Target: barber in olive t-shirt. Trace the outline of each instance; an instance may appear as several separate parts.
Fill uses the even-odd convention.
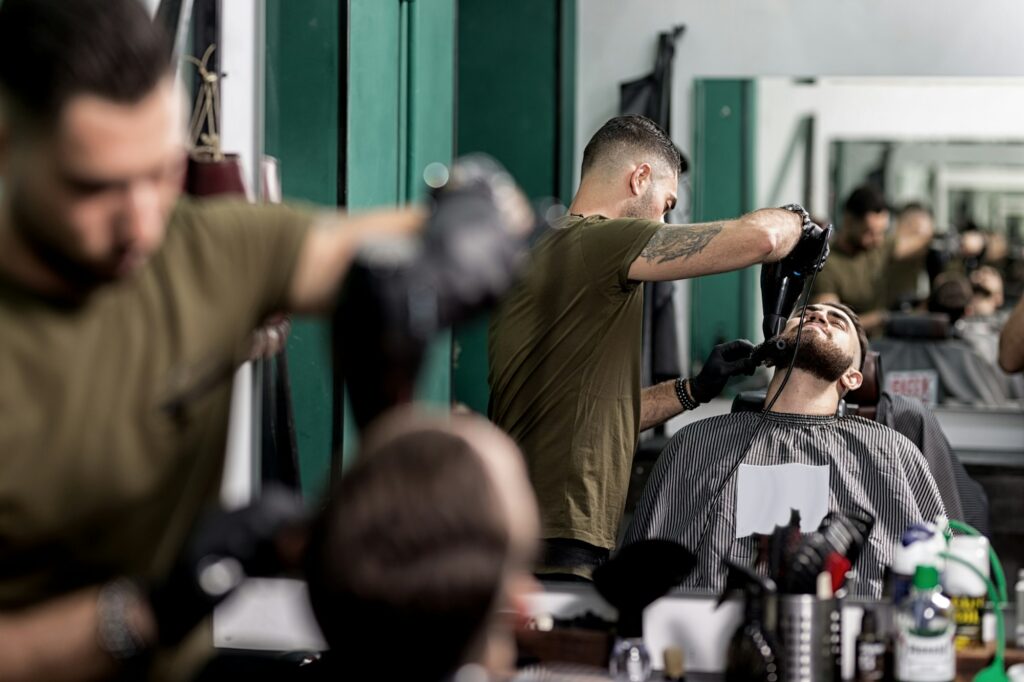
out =
[[[735,220],[695,225],[666,225],[661,220],[675,206],[680,156],[674,144],[656,124],[638,115],[612,118],[593,137],[584,151],[581,184],[568,215],[555,223],[534,245],[530,270],[492,318],[489,336],[490,417],[516,440],[524,452],[541,511],[545,554],[538,572],[587,576],[615,544],[639,433],[716,396],[750,353],[750,343],[740,341],[716,348],[699,376],[687,381],[671,381],[640,390],[642,282],[672,280],[734,270],[784,257],[800,239],[802,220],[797,214],[781,209],[761,209]]]
[[[4,0],[0,5],[0,521],[0,680],[93,680],[114,677],[139,651],[153,650],[163,634],[151,603],[120,576],[159,581],[177,558],[202,505],[215,501],[224,458],[232,369],[246,357],[252,330],[274,311],[326,312],[355,252],[370,236],[415,233],[425,219],[419,209],[392,210],[345,218],[279,207],[179,200],[185,157],[182,94],[175,89],[165,41],[137,0]],[[152,670],[185,677],[191,670],[180,658],[191,646],[156,650]]]

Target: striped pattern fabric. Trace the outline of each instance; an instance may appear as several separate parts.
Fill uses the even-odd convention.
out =
[[[986,535],[990,535],[991,526],[988,497],[980,484],[971,478],[954,452],[937,419],[927,406],[916,399],[883,392],[877,407],[877,421],[898,431],[912,441],[923,454],[940,493],[949,518],[964,521]]]
[[[910,524],[946,514],[936,484],[921,453],[908,439],[882,424],[857,417],[814,416],[774,413],[735,413],[703,420],[684,427],[670,441],[654,467],[625,538],[624,545],[646,538],[663,538],[678,541],[697,555],[698,564],[682,586],[688,589],[722,592],[726,580],[725,560],[751,566],[756,558],[755,537],[735,538],[736,472],[741,463],[760,466],[793,463],[829,467],[829,510],[841,512],[867,512],[875,518],[875,526],[854,569],[857,575],[850,588],[854,595],[881,597],[884,568],[889,565],[903,530]]]

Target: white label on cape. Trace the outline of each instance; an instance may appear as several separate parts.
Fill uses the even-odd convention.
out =
[[[816,531],[828,511],[829,501],[829,467],[790,463],[770,466],[740,465],[737,476],[736,537],[741,538],[755,533],[770,534],[776,525],[785,526],[789,521],[792,508],[800,512],[802,533]]]

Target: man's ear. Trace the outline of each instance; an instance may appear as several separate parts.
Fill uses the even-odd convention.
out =
[[[843,394],[858,389],[863,383],[863,373],[852,367],[851,367],[840,377],[839,382],[843,389]]]
[[[630,188],[634,196],[642,196],[646,191],[647,186],[651,182],[653,170],[649,163],[643,162],[638,165],[631,174],[630,179]]]

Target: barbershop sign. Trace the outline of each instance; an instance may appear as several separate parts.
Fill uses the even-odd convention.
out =
[[[885,390],[893,394],[905,396],[918,399],[927,406],[931,407],[936,405],[938,396],[938,376],[936,370],[917,370],[913,371],[906,371],[886,372],[885,377]]]

